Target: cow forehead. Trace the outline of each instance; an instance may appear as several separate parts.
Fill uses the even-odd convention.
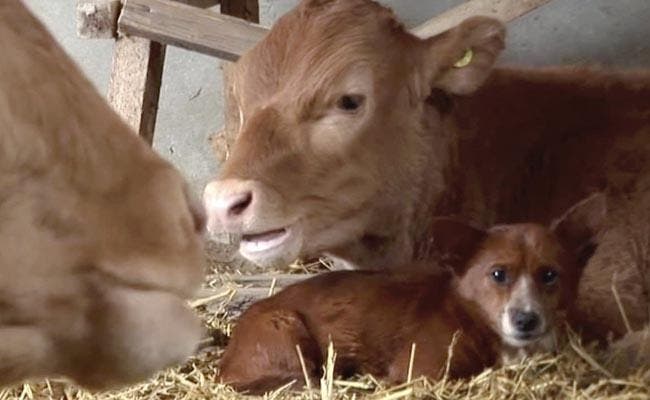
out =
[[[408,45],[416,40],[406,32],[390,10],[371,1],[335,1],[318,7],[309,8],[304,4],[283,17],[276,23],[267,37],[239,61],[237,74],[240,96],[267,99],[285,89],[295,94],[313,88],[329,87],[351,71],[363,68],[372,70],[376,76],[389,69],[406,54]]]

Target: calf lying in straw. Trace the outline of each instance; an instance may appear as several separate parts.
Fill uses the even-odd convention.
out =
[[[594,250],[593,238],[606,214],[604,196],[595,195],[574,206],[549,229],[535,224],[499,225],[485,231],[447,218],[436,219],[433,224],[437,240],[435,246],[444,264],[451,268],[448,272],[417,272],[397,274],[348,271],[328,273],[291,286],[274,296],[254,304],[241,318],[220,364],[220,379],[237,389],[258,393],[273,389],[292,381],[302,383],[305,375],[312,379],[318,376],[328,344],[331,340],[337,354],[335,372],[342,375],[366,373],[395,382],[405,381],[410,369],[413,376],[441,377],[447,363],[449,346],[454,342],[448,372],[451,377],[466,377],[501,362],[508,362],[537,350],[553,350],[556,327],[572,309],[582,269]],[[302,368],[297,348],[305,361]]]

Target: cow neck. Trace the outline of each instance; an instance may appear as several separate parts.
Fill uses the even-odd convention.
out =
[[[413,259],[425,259],[429,258],[433,238],[430,229],[430,220],[436,216],[459,215],[462,210],[462,191],[464,174],[458,163],[458,137],[452,133],[457,130],[455,120],[453,116],[453,103],[451,98],[446,98],[442,103],[446,108],[442,109],[438,106],[441,101],[438,96],[436,102],[428,104],[437,110],[431,109],[425,112],[430,115],[440,115],[440,119],[430,124],[425,123],[422,132],[424,142],[429,144],[427,151],[427,162],[414,183],[420,190],[416,199],[413,214],[411,219],[410,234],[413,240]],[[444,149],[435,150],[442,144],[435,139],[440,137],[453,138]],[[439,126],[442,132],[426,126]],[[437,177],[433,175],[431,171],[441,171]],[[445,160],[435,160],[436,156]],[[435,182],[436,178],[442,182]]]

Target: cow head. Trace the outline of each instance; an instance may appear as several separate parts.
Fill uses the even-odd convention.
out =
[[[227,233],[241,236],[240,253],[260,265],[288,262],[299,256],[315,255],[322,252],[353,260],[369,250],[378,257],[377,268],[409,258],[412,247],[407,234],[417,213],[415,202],[426,190],[434,200],[446,186],[445,173],[451,161],[450,147],[456,139],[445,134],[441,127],[441,108],[429,100],[432,93],[467,94],[477,89],[486,78],[497,55],[503,47],[504,29],[500,22],[487,18],[471,18],[452,30],[423,41],[407,32],[388,9],[368,0],[334,0],[330,1],[306,1],[279,20],[265,39],[240,59],[234,72],[234,92],[241,120],[237,138],[229,158],[222,167],[219,178],[206,187],[204,198],[209,217],[208,228],[213,234]],[[420,181],[426,173],[429,184],[424,188]]]
[[[202,231],[205,223],[201,208],[192,204],[185,182],[174,168],[158,156],[119,119],[40,24],[18,1],[0,4],[0,190],[0,386],[31,377],[65,375],[90,388],[104,388],[140,380],[159,369],[182,361],[195,350],[200,336],[200,322],[184,303],[201,281],[203,273]]]

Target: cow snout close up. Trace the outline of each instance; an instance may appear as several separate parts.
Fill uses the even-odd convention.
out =
[[[207,214],[207,230],[212,238],[218,238],[222,235],[228,235],[239,239],[239,251],[243,256],[259,265],[267,266],[292,262],[296,259],[302,246],[302,236],[298,217],[293,217],[285,211],[285,203],[280,195],[260,182],[252,180],[225,179],[212,182],[206,186],[204,193],[204,203]]]
[[[208,231],[212,234],[216,234],[222,231],[236,232],[241,230],[244,223],[251,217],[254,212],[252,207],[255,195],[253,185],[249,184],[245,185],[229,182],[216,181],[209,184],[204,191],[204,199],[205,207],[208,213]]]

